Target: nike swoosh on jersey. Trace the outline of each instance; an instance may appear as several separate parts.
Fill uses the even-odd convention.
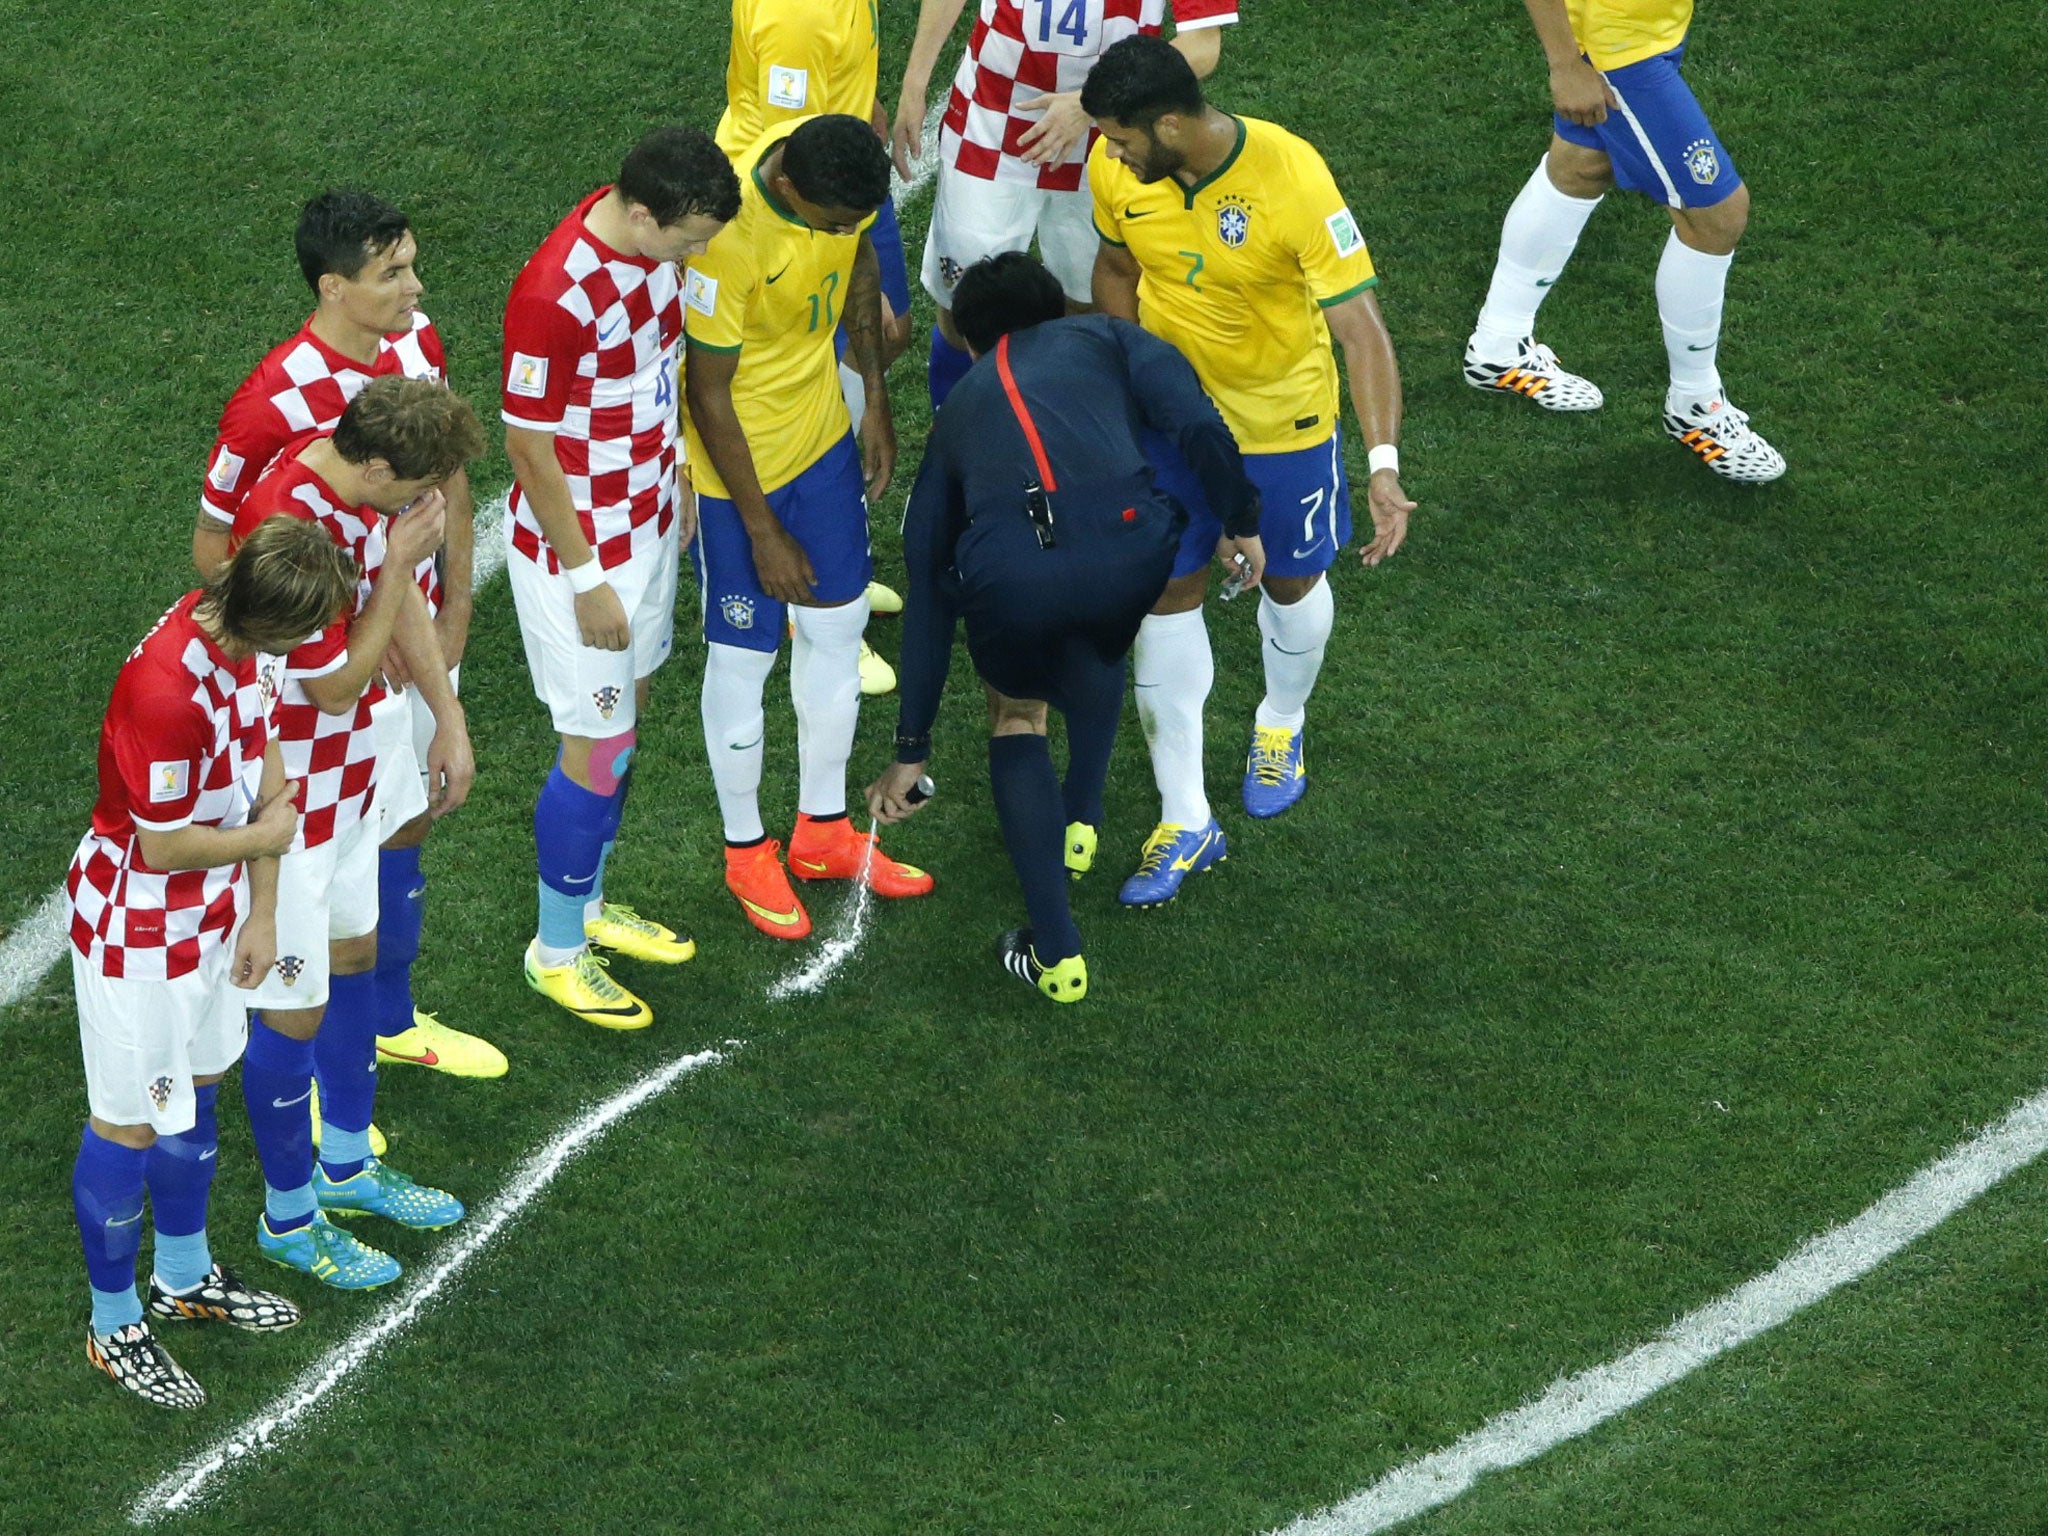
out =
[[[799,920],[798,912],[779,913],[766,908],[744,897],[740,897],[741,904],[757,916],[778,926],[789,927],[795,926]]]
[[[603,346],[610,346],[626,325],[626,321],[622,319],[613,324],[609,329],[600,331],[598,338],[599,344]]]
[[[312,1084],[309,1083],[308,1088],[300,1095],[290,1100],[284,1100],[273,1098],[273,1107],[279,1109],[286,1109],[308,1101],[312,1092]]]
[[[1150,216],[1159,210],[1146,210],[1126,209],[1121,217],[1126,220],[1134,220]]]
[[[380,1046],[377,1053],[389,1059],[429,1066],[438,1065],[440,1059],[435,1051],[430,1048],[420,1054],[410,1054],[388,1050]]]
[[[773,275],[766,278],[766,283],[771,285],[778,281],[780,277],[786,274],[790,267],[786,263],[785,267]]]

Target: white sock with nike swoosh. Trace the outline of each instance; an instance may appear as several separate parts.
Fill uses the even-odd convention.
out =
[[[1721,399],[1722,385],[1717,362],[1727,277],[1734,256],[1705,253],[1687,246],[1673,229],[1664,248],[1656,276],[1656,294],[1670,368],[1670,402],[1675,408],[1687,409]]]
[[[1305,707],[1322,666],[1334,621],[1334,595],[1326,578],[1295,604],[1282,605],[1263,592],[1257,613],[1267,690],[1254,718],[1260,727],[1300,730],[1305,718]]]
[[[776,653],[712,643],[707,646],[707,658],[700,705],[707,752],[727,840],[736,843],[757,841],[765,835],[757,801],[764,756],[765,717],[763,698],[766,679],[773,666]]]
[[[1483,361],[1502,363],[1515,361],[1522,341],[1533,335],[1536,314],[1551,285],[1560,277],[1599,198],[1585,199],[1569,196],[1550,182],[1547,153],[1511,205],[1504,221],[1496,267],[1471,342]]]
[[[859,658],[862,635],[869,617],[869,603],[864,591],[854,602],[833,608],[792,607],[794,625],[789,689],[796,714],[800,775],[798,809],[809,816],[837,816],[847,812],[846,772],[852,751],[860,704]]]
[[[1214,680],[1214,662],[1203,611],[1198,608],[1181,614],[1148,614],[1140,626],[1132,657],[1137,705],[1162,800],[1161,822],[1200,829],[1212,819],[1203,784],[1203,709]]]

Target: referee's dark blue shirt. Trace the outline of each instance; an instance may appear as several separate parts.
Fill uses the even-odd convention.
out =
[[[1047,322],[1010,334],[999,348],[981,358],[950,394],[934,423],[902,528],[909,587],[901,656],[899,735],[928,736],[946,676],[959,602],[959,583],[952,577],[961,536],[985,516],[1025,521],[1026,483],[1044,486],[1055,532],[1084,533],[1125,516],[1125,508],[1162,499],[1140,445],[1146,427],[1173,439],[1232,538],[1259,532],[1259,496],[1244,474],[1239,448],[1186,360],[1173,346],[1122,320],[1090,314]]]

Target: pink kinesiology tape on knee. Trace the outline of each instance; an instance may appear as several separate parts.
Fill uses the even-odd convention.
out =
[[[599,739],[593,743],[590,758],[590,790],[600,795],[610,795],[616,792],[628,771],[637,740],[637,731],[630,729],[617,736]]]

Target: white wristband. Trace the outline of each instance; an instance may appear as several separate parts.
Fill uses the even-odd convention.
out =
[[[565,567],[564,572],[574,593],[579,596],[589,592],[606,582],[607,576],[600,560],[594,557],[584,564],[573,568]]]
[[[1379,444],[1369,450],[1368,459],[1369,473],[1377,473],[1383,470],[1399,471],[1399,451],[1397,446],[1390,444]]]

